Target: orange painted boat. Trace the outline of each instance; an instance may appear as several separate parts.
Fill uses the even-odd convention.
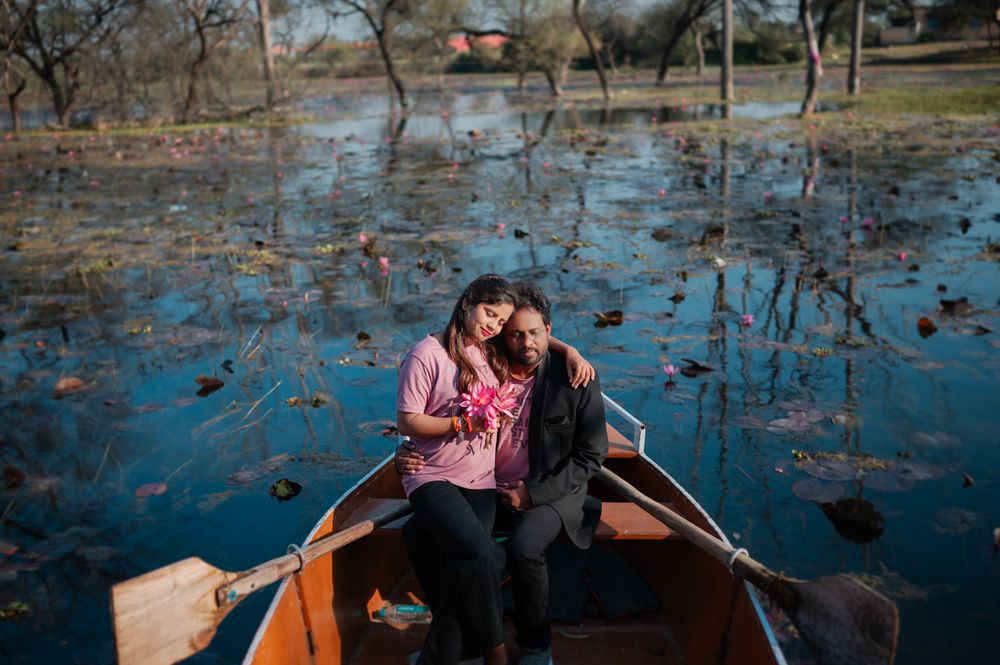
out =
[[[589,492],[603,500],[602,518],[594,543],[639,576],[655,597],[655,608],[614,619],[590,611],[576,624],[553,624],[553,659],[561,663],[660,664],[785,665],[785,660],[752,587],[732,575],[726,567],[673,532],[643,510],[592,480]],[[418,602],[420,592],[399,534],[400,519],[355,542],[315,560],[281,583],[244,659],[244,665],[403,665],[407,655],[420,649],[427,626],[376,622],[372,614],[387,602],[410,604]],[[605,397],[610,422],[625,422],[621,430],[633,429],[631,440],[609,424],[610,451],[605,466],[644,493],[725,542],[725,535],[691,496],[674,479],[643,453],[645,428],[617,404]],[[382,514],[406,501],[399,479],[387,458],[340,498],[315,526],[303,545],[334,531]],[[516,663],[512,623],[508,617],[508,645]]]

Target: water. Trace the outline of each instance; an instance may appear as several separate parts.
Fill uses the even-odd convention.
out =
[[[579,347],[599,368],[605,390],[650,426],[647,451],[694,495],[736,543],[776,570],[804,578],[845,571],[868,574],[899,602],[903,625],[899,662],[983,662],[992,652],[998,573],[993,544],[1000,479],[994,398],[999,381],[997,252],[986,251],[1000,220],[994,123],[956,123],[935,128],[825,121],[815,128],[783,119],[685,122],[653,108],[607,114],[573,109],[521,114],[495,112],[489,98],[473,114],[412,117],[402,129],[382,117],[340,116],[293,129],[209,131],[185,135],[40,139],[1,147],[0,448],[4,472],[0,607],[26,602],[29,618],[0,622],[0,654],[6,662],[111,662],[114,653],[107,601],[110,584],[194,554],[224,570],[242,570],[280,554],[303,537],[333,500],[394,446],[381,432],[394,418],[395,357],[445,320],[462,285],[486,270],[538,281],[554,302],[554,333]],[[239,605],[198,662],[238,662],[269,600],[267,591]],[[860,533],[807,497],[809,491],[866,500],[883,520]],[[818,459],[839,454],[849,470],[814,484],[793,451]],[[687,357],[715,369],[664,387],[663,364],[684,365]],[[279,503],[268,490],[281,477],[303,485],[300,496]],[[622,326],[597,329],[595,313],[623,309]],[[219,377],[225,387],[199,398],[198,375]],[[83,388],[56,399],[57,381],[73,378]],[[368,257],[357,238],[361,232],[377,241]],[[937,327],[927,338],[917,326],[923,316]],[[389,275],[379,274],[378,256],[389,258]]]

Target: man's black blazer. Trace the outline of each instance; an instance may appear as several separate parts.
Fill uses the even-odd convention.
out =
[[[565,357],[549,352],[542,360],[537,370],[529,423],[529,478],[525,481],[533,505],[550,505],[556,510],[571,541],[579,548],[589,548],[600,514],[600,502],[586,495],[588,481],[600,468],[608,452],[608,443],[604,405],[597,377],[587,387],[574,389],[569,385]]]

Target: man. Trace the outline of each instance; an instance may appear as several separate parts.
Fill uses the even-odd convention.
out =
[[[514,285],[518,296],[516,308],[501,332],[502,346],[508,358],[518,399],[513,421],[499,431],[495,472],[498,498],[498,523],[509,524],[510,532],[507,548],[507,567],[511,575],[516,607],[515,622],[522,665],[545,665],[551,663],[551,632],[547,617],[549,589],[545,550],[563,530],[574,545],[583,550],[590,546],[600,514],[600,502],[586,494],[588,480],[600,469],[608,449],[604,408],[597,377],[586,386],[574,389],[567,377],[564,357],[548,352],[551,325],[549,300],[536,285],[520,282]],[[437,583],[435,546],[412,519],[403,533],[417,574],[425,593],[432,597]],[[394,461],[398,471],[415,474],[422,465],[418,454],[401,446]]]

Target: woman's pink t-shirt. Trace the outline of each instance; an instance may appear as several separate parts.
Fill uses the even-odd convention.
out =
[[[446,481],[461,487],[471,489],[494,489],[495,449],[496,434],[461,435],[449,432],[445,436],[413,439],[417,449],[424,457],[424,467],[416,474],[403,476],[402,483],[407,496],[420,486],[430,481]],[[458,369],[436,337],[429,335],[412,349],[401,363],[397,396],[397,410],[408,413],[422,413],[439,417],[450,417],[461,413],[461,398],[457,387]],[[474,345],[465,348],[467,356],[477,370],[480,382],[495,386],[498,382],[480,348]]]

